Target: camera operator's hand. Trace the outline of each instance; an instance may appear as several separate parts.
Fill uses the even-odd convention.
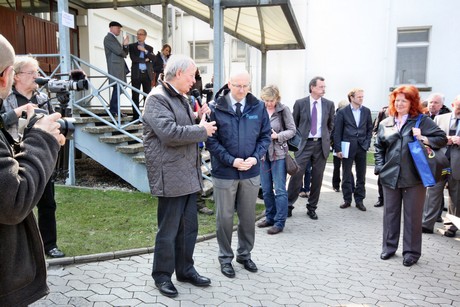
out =
[[[61,134],[59,128],[60,128],[60,124],[56,122],[62,115],[57,112],[50,115],[46,115],[37,121],[33,127],[43,130],[53,135],[61,146],[65,144],[65,136]],[[27,118],[32,118],[34,115],[34,107],[31,105],[27,105]]]
[[[27,104],[26,104],[14,109],[14,111],[17,117],[20,118],[22,116],[22,112],[27,112],[27,106],[31,105],[34,109],[37,108],[38,108],[38,106],[34,104],[30,103],[29,103]]]

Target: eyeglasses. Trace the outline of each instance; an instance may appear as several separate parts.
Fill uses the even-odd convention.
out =
[[[138,36],[145,36],[147,34],[141,33],[137,33]]]
[[[11,67],[13,66],[9,66],[7,67],[0,73],[0,77],[3,77],[4,73]]]
[[[240,90],[243,89],[245,90],[249,88],[250,85],[248,84],[242,85],[232,84],[231,83],[232,87],[234,87]]]
[[[38,75],[41,73],[38,71],[25,71],[21,72],[17,72],[16,74],[23,74],[34,75]]]

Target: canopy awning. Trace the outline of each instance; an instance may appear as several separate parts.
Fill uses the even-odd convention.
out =
[[[271,50],[305,49],[305,44],[299,28],[289,0],[221,0],[221,5],[224,9],[224,31],[238,39],[264,52]],[[124,7],[148,5],[157,5],[165,3],[170,4],[199,19],[212,25],[213,23],[212,0],[117,0],[113,1],[99,0],[69,0],[69,2],[87,9],[108,8]]]

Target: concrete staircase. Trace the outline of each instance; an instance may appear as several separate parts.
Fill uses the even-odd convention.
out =
[[[142,140],[142,124],[138,124],[134,123],[123,128],[124,131],[129,132],[130,135],[125,134],[119,129],[110,126],[98,119],[76,109],[74,109],[75,127],[74,139],[76,148],[97,162],[117,175],[137,189],[142,192],[150,192],[147,176],[143,144],[132,137],[132,135]],[[207,196],[212,193],[212,183],[210,179],[210,172],[211,168],[209,151],[202,151],[202,170],[205,188],[203,195]],[[112,120],[103,108],[90,108],[90,111],[109,123]],[[127,124],[133,120],[131,116],[121,118],[121,124]],[[129,113],[129,110],[121,110],[125,113]]]

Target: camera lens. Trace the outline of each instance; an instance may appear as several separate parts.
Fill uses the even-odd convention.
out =
[[[75,118],[62,118],[57,120],[60,126],[60,133],[64,135],[66,138],[67,139],[72,139],[75,128],[74,124],[75,120]]]

